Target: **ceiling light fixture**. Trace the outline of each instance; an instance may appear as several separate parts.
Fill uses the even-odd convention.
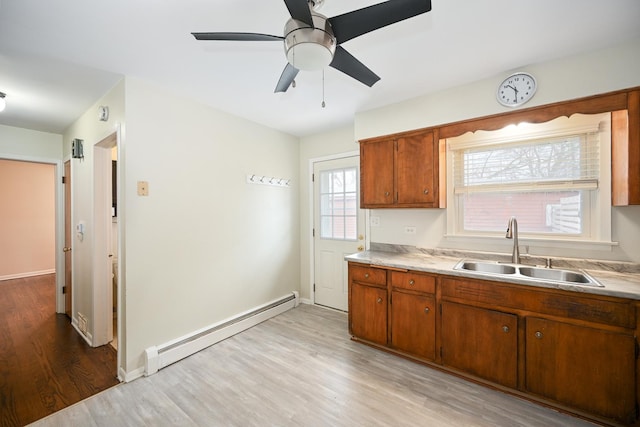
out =
[[[5,98],[6,94],[2,92],[0,92],[0,112],[3,111],[6,107],[6,102]]]

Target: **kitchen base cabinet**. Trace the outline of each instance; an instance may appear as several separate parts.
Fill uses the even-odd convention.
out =
[[[383,345],[387,343],[387,290],[383,288],[368,286],[357,283],[351,284],[350,295],[351,310],[350,317],[351,320],[350,329],[353,335],[369,341]]]
[[[564,404],[625,423],[632,423],[636,418],[635,402],[635,341],[633,336],[614,332],[539,318],[526,318],[526,387],[528,391]]]
[[[443,365],[451,367],[511,388],[517,388],[517,353],[518,347],[517,332],[518,320],[516,315],[443,301],[441,318],[442,324],[441,336],[442,360]]]
[[[367,267],[349,262],[349,324],[352,337],[432,366],[535,401],[603,423],[640,425],[637,411],[638,395],[640,384],[637,336],[640,331],[640,301],[568,291],[392,268]]]
[[[392,291],[391,298],[391,343],[392,347],[401,351],[429,360],[435,360],[435,321],[436,313],[434,295],[411,294],[398,291]]]

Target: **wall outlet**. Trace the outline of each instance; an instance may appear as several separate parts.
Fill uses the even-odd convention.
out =
[[[137,192],[138,196],[148,196],[149,194],[149,185],[147,181],[138,181],[137,184]]]
[[[380,225],[380,217],[378,216],[370,216],[370,226],[375,227],[379,227]]]
[[[414,226],[405,226],[404,229],[405,234],[416,234],[416,227]]]

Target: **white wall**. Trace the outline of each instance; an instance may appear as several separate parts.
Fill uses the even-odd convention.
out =
[[[72,253],[73,259],[72,266],[73,290],[72,294],[73,302],[72,321],[77,324],[79,312],[86,316],[88,337],[90,341],[95,334],[96,319],[94,313],[96,305],[102,303],[94,292],[94,216],[94,146],[106,137],[116,132],[119,126],[124,127],[124,99],[125,83],[123,79],[64,131],[63,138],[63,148],[65,158],[71,158],[71,147],[73,139],[82,139],[84,148],[84,159],[71,159],[72,210],[71,214],[72,230]],[[100,105],[108,106],[110,114],[108,122],[98,121],[97,112]],[[81,240],[73,230],[80,221],[85,224],[85,235]],[[126,351],[126,347],[119,350]],[[102,343],[92,343],[96,345]]]
[[[127,129],[119,159],[125,175],[121,188],[124,204],[127,338],[126,371],[131,372],[144,366],[143,352],[148,347],[162,344],[287,294],[300,288],[299,209],[298,140],[294,137],[170,94],[139,80],[128,78],[126,84],[126,105]],[[265,175],[291,179],[291,188],[246,184],[246,174]],[[148,181],[149,197],[138,196],[136,192],[137,181]]]
[[[310,233],[312,226],[312,213],[310,207],[310,191],[311,179],[310,160],[322,159],[327,156],[358,151],[359,146],[354,136],[354,130],[352,125],[325,133],[301,138],[300,143],[300,226],[300,254],[301,258],[300,281],[301,285],[300,296],[305,299],[309,299],[311,282],[310,274],[311,264],[310,258],[311,254],[310,248],[312,237]]]
[[[12,158],[29,159],[35,158],[49,160],[62,160],[62,135],[1,125],[0,126],[0,157]]]
[[[530,72],[537,78],[539,86],[537,94],[527,107],[546,104],[640,85],[640,39],[624,43],[610,49],[600,50],[544,63],[524,66],[519,69]],[[506,70],[501,74],[491,78],[377,109],[359,113],[355,117],[354,136],[356,140],[408,130],[433,126],[512,110],[498,104],[495,100],[495,90],[501,79],[517,70]],[[488,250],[510,253],[510,241],[500,242],[488,246],[487,242],[461,243],[444,237],[446,232],[446,209],[376,209],[370,214],[380,217],[380,227],[370,228],[371,242],[410,245],[425,248],[447,247],[480,250]],[[549,256],[582,257],[640,262],[640,206],[612,208],[612,239],[620,245],[595,249],[579,247],[552,249],[539,249]],[[332,132],[303,139],[303,143],[320,147],[336,138]],[[408,225],[416,227],[416,235],[404,234],[404,228]],[[310,221],[308,212],[301,210],[303,225]],[[305,165],[305,159],[301,148],[301,167]],[[332,152],[339,152],[343,147],[338,147]],[[302,243],[302,249],[309,245]]]

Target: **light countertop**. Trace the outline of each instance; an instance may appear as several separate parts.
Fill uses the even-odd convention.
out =
[[[604,269],[583,268],[578,270],[583,270],[605,287],[600,287],[529,279],[522,276],[504,276],[464,270],[454,270],[454,266],[463,258],[452,256],[446,256],[434,254],[416,253],[404,253],[370,250],[346,256],[345,260],[351,262],[439,274],[462,277],[490,280],[498,282],[513,283],[528,286],[551,288],[588,294],[612,296],[631,299],[640,300],[640,274],[633,272],[621,272]],[[522,264],[530,264],[524,260]],[[572,270],[577,270],[576,268],[565,268]],[[557,268],[566,269],[562,266]],[[475,258],[464,258],[470,260]]]

